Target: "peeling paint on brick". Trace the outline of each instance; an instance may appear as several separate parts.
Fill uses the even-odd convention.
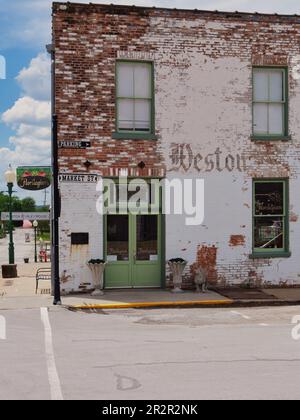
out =
[[[229,245],[233,247],[237,246],[241,246],[245,245],[245,236],[243,235],[232,235],[230,236]]]

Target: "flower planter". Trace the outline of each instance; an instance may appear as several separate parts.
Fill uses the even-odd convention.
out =
[[[2,265],[2,278],[17,278],[17,265],[15,264],[6,264]]]
[[[91,294],[93,296],[100,296],[104,294],[103,289],[103,275],[106,263],[102,260],[90,260],[87,265],[90,269],[92,273],[94,290]]]
[[[174,288],[172,290],[173,293],[179,293],[183,292],[182,287],[182,275],[185,268],[188,262],[180,258],[175,258],[177,259],[172,259],[168,261],[168,264],[170,268],[172,274],[173,280],[173,284]]]

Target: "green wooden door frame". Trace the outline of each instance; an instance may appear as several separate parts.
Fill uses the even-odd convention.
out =
[[[164,287],[165,283],[165,253],[164,248],[165,244],[163,228],[164,228],[164,218],[162,214],[148,215],[149,216],[157,216],[158,257],[157,261],[152,261],[136,260],[135,255],[136,255],[137,227],[136,223],[138,215],[133,214],[123,215],[124,216],[128,216],[129,242],[128,246],[129,252],[128,261],[107,262],[107,266],[104,275],[104,288],[151,288]],[[120,275],[121,272],[125,279],[119,283],[116,280],[116,286],[111,286],[107,284],[108,280],[106,271],[111,271],[112,266],[114,269],[115,275]],[[103,218],[104,235],[103,239],[104,247],[104,259],[107,261],[107,217],[110,215],[104,215]],[[144,269],[144,275],[142,273]],[[126,279],[128,275],[128,281]],[[151,278],[153,275],[153,281]]]
[[[155,280],[153,286],[144,286],[146,287],[158,287],[165,288],[165,273],[166,275],[165,258],[166,253],[165,250],[166,243],[165,234],[166,227],[165,216],[161,211],[162,207],[162,192],[160,188],[159,196],[160,210],[155,214],[153,214],[158,216],[158,266],[157,274],[159,281]],[[121,268],[124,268],[129,266],[128,271],[131,279],[131,283],[134,276],[133,272],[135,268],[134,265],[137,267],[142,265],[147,266],[155,265],[154,262],[148,261],[143,261],[134,263],[133,258],[132,259],[136,246],[136,216],[128,213],[122,213],[129,216],[129,261],[120,261],[113,263],[108,262],[107,268],[109,268],[111,264],[115,264]],[[106,261],[107,259],[107,214],[103,214],[103,256]],[[143,287],[143,286],[133,285],[128,282],[128,284],[120,287],[130,288],[137,287]],[[107,284],[107,271],[104,274],[104,288],[109,287]],[[144,180],[148,181],[153,178],[144,178]],[[118,177],[114,180],[118,181]],[[147,215],[142,213],[141,215]],[[150,216],[153,213],[149,213]]]

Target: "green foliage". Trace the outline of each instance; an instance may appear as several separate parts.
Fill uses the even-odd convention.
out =
[[[29,197],[22,199],[21,202],[22,211],[27,212],[31,212],[36,211],[36,204],[34,199],[30,197]]]
[[[31,197],[27,197],[23,199],[21,199],[15,196],[12,196],[12,212],[36,212],[34,211],[42,212],[49,212],[49,206],[37,207],[35,200]],[[9,197],[7,193],[0,193],[0,212],[9,212]],[[47,221],[39,221],[39,225],[38,228],[42,236],[44,234],[49,237],[50,227],[50,223]],[[21,226],[23,222],[13,222],[14,226]]]
[[[2,239],[6,237],[6,235],[4,227],[1,227],[0,225],[0,239]]]
[[[20,199],[16,196],[12,196],[12,211],[17,212],[29,212],[36,211],[36,204],[34,199],[30,197],[24,198],[25,199]],[[9,211],[9,198],[8,194],[0,193],[0,212],[5,212]]]

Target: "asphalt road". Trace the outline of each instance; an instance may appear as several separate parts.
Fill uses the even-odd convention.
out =
[[[170,399],[174,400],[191,399],[300,399],[300,349],[299,330],[294,329],[294,339],[292,338],[293,318],[300,315],[300,307],[232,309],[178,309],[106,311],[102,313],[71,312],[63,308],[56,307],[48,309],[10,310],[0,311],[0,399],[80,399],[109,400]],[[6,334],[3,329],[5,316]]]

